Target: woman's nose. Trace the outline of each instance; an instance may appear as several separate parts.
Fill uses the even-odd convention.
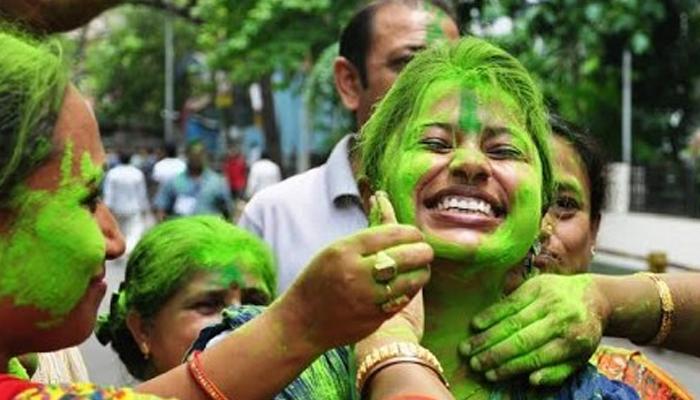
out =
[[[450,168],[451,174],[468,184],[474,184],[486,181],[491,173],[488,161],[488,157],[478,149],[470,148],[465,149],[457,149],[453,159],[450,164]]]
[[[121,256],[125,251],[126,247],[124,238],[112,213],[103,203],[99,203],[95,215],[105,240],[106,246],[105,254],[107,260],[115,259]]]

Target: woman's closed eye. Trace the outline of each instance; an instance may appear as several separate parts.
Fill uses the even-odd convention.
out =
[[[558,194],[554,205],[553,210],[558,218],[567,218],[573,216],[577,211],[581,210],[581,205],[579,201],[574,197],[570,195],[562,194]]]
[[[453,146],[452,142],[440,137],[428,137],[421,140],[420,143],[423,147],[431,151],[439,153],[446,153],[452,150]]]
[[[96,210],[97,206],[102,200],[102,191],[101,186],[92,190],[86,197],[81,200],[81,204],[89,209],[93,214]]]
[[[491,158],[502,160],[506,160],[510,159],[515,160],[519,160],[524,158],[524,152],[516,146],[511,144],[498,144],[489,147],[487,151]]]
[[[225,302],[223,297],[218,298],[214,297],[211,298],[203,299],[194,303],[190,308],[194,310],[198,313],[202,315],[208,315],[206,316],[217,314],[227,306]]]

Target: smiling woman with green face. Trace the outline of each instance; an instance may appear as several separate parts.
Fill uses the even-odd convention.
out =
[[[406,68],[364,129],[361,147],[364,180],[375,190],[385,190],[391,199],[399,222],[418,226],[435,252],[431,280],[424,288],[425,308],[425,331],[422,344],[440,360],[452,394],[461,399],[521,395],[531,398],[561,398],[602,395],[618,390],[625,396],[605,398],[635,398],[629,388],[608,381],[589,368],[561,387],[548,390],[531,389],[523,382],[494,386],[474,372],[479,366],[470,366],[460,361],[456,350],[472,317],[500,299],[507,270],[528,260],[528,254],[538,235],[542,214],[549,202],[553,187],[548,146],[548,125],[540,93],[522,66],[505,52],[485,42],[472,38],[429,50],[420,55]]]

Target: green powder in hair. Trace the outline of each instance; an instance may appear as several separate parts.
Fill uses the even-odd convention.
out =
[[[276,284],[276,269],[273,257],[268,247],[259,239],[248,232],[214,216],[196,216],[170,220],[154,228],[143,237],[134,250],[128,261],[126,281],[126,307],[135,309],[146,316],[153,315],[178,288],[189,275],[199,270],[217,272],[221,277],[223,286],[236,282],[243,287],[247,277],[257,282],[261,290],[272,300]]]

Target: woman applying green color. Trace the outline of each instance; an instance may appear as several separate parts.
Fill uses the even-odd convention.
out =
[[[500,299],[507,271],[529,259],[528,254],[539,233],[540,222],[553,190],[548,144],[549,128],[540,93],[522,66],[505,52],[478,39],[463,39],[459,43],[428,50],[416,57],[403,72],[363,130],[361,146],[363,177],[373,190],[384,189],[391,199],[399,222],[418,226],[435,252],[431,280],[424,288],[425,310],[425,332],[421,343],[440,360],[452,394],[458,399],[475,398],[635,398],[635,394],[624,385],[608,381],[589,367],[560,387],[549,390],[533,389],[525,381],[493,386],[458,358],[457,346],[464,338],[467,321]],[[415,379],[399,387],[388,370],[370,381],[368,390],[373,398],[409,393],[420,386]]]
[[[50,386],[21,380],[6,374],[9,359],[20,354],[61,349],[82,342],[92,331],[99,303],[105,293],[104,261],[123,254],[124,244],[113,217],[98,197],[105,157],[95,117],[87,102],[69,82],[60,47],[51,41],[40,42],[7,26],[0,26],[0,199],[0,327],[0,399],[33,398],[141,398],[170,397],[207,400],[212,384],[230,398],[249,399],[270,398],[284,387],[326,350],[356,341],[370,333],[390,316],[377,305],[387,300],[371,277],[372,258],[376,252],[400,247],[394,255],[413,248],[411,261],[400,259],[397,293],[412,297],[429,278],[425,266],[433,255],[416,228],[402,226],[380,227],[345,239],[320,252],[292,288],[270,306],[262,315],[201,354],[197,364],[181,365],[140,385],[136,389],[102,388],[91,385]]]

